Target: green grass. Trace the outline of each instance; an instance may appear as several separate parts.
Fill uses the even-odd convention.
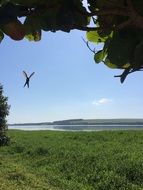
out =
[[[11,145],[6,147],[0,147],[0,190],[76,190],[143,190],[143,131],[117,131],[107,132],[109,131],[101,132],[63,132],[45,131],[29,132],[10,130],[9,134],[11,138]]]

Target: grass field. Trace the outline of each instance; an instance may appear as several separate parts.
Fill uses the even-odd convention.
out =
[[[10,130],[9,134],[11,138],[11,145],[6,147],[0,147],[0,190],[75,190],[143,190],[143,131],[129,131],[81,132],[65,132],[43,131],[31,132]]]

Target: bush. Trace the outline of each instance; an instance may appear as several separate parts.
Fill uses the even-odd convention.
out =
[[[8,136],[4,135],[0,137],[0,146],[8,145],[10,142],[10,138]]]
[[[8,128],[7,123],[6,117],[7,117],[9,113],[9,109],[10,107],[7,102],[8,100],[8,98],[3,95],[3,87],[0,83],[0,146],[7,145],[10,139],[8,138],[6,133]]]

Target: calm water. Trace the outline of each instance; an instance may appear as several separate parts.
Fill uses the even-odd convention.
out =
[[[41,130],[48,130],[65,131],[94,131],[111,130],[143,130],[143,125],[122,125],[124,124],[120,125],[103,125],[99,124],[101,125],[27,125],[23,126],[21,125],[9,126],[9,129],[14,129],[30,131]]]

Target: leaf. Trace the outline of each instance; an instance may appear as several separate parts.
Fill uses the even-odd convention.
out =
[[[7,24],[2,27],[2,31],[14,40],[22,40],[24,38],[25,34],[25,30],[22,23],[18,20],[17,19],[15,20],[14,21]]]
[[[137,10],[139,15],[143,16],[143,1],[138,0],[134,0],[133,2],[135,9],[136,10]]]
[[[27,6],[34,5],[47,4],[45,3],[50,4],[51,4],[51,0],[39,0],[41,1],[37,0],[11,0],[9,1],[16,4],[26,5]],[[52,0],[52,4],[53,2],[54,1],[58,1],[56,0]]]
[[[104,64],[108,67],[112,69],[117,69],[118,67],[118,66],[110,62],[110,60],[106,58],[104,62]]]
[[[121,1],[117,0],[107,0],[109,1],[105,0],[96,0],[96,7],[101,8],[106,8],[104,7],[112,8],[120,6],[123,6],[124,4],[124,0],[119,0]]]
[[[92,12],[95,11],[96,5],[96,1],[94,0],[87,0],[89,10]]]
[[[41,39],[41,30],[37,31],[36,31],[32,33],[25,36],[25,38],[26,38],[30,41],[40,41]]]
[[[130,63],[127,63],[121,67],[124,69],[126,69],[130,67],[131,66]]]
[[[36,17],[28,16],[30,17],[27,17],[24,23],[25,31],[26,31],[26,35],[25,37],[30,41],[40,41],[41,39],[41,26],[42,22],[39,21],[41,21],[40,18]]]
[[[87,11],[85,7],[83,6],[82,1],[78,0],[79,1],[75,0],[76,1],[73,0],[73,2],[70,7],[70,8],[73,7],[73,11],[72,11],[74,15],[73,14],[75,24],[78,26],[85,26],[89,24],[90,22],[91,17],[83,15],[81,15],[80,11],[83,12],[85,12],[86,14]],[[79,12],[75,10],[75,5],[79,11],[80,10]]]
[[[114,32],[112,39],[109,42],[108,40],[108,44],[106,44],[108,50],[107,51],[107,59],[111,61],[109,62],[117,66],[117,68],[124,68],[127,63],[130,63],[133,56],[133,54],[135,47],[136,41],[137,41],[135,37],[133,38],[128,35],[128,37],[124,39],[125,38],[121,38],[118,32]]]
[[[0,6],[1,5],[5,4],[10,1],[8,0],[1,0],[0,2]]]
[[[0,31],[0,43],[1,43],[4,37],[4,35],[2,31]]]
[[[96,53],[95,52],[94,59],[97,64],[98,63],[102,62],[104,59],[107,53],[106,54],[106,50],[102,49],[104,50],[101,50]]]
[[[10,23],[11,22],[15,21],[17,18],[18,12],[19,14],[19,9],[17,9],[17,7],[11,3],[7,2],[9,3],[3,4],[1,5],[0,10],[0,25],[2,26]]]
[[[143,41],[142,40],[135,46],[134,55],[134,60],[133,67],[136,68],[140,68],[143,64]]]
[[[103,42],[105,42],[106,41],[108,37],[100,37],[100,36],[97,31],[88,31],[86,34],[86,36],[88,40],[88,41],[96,43]]]

